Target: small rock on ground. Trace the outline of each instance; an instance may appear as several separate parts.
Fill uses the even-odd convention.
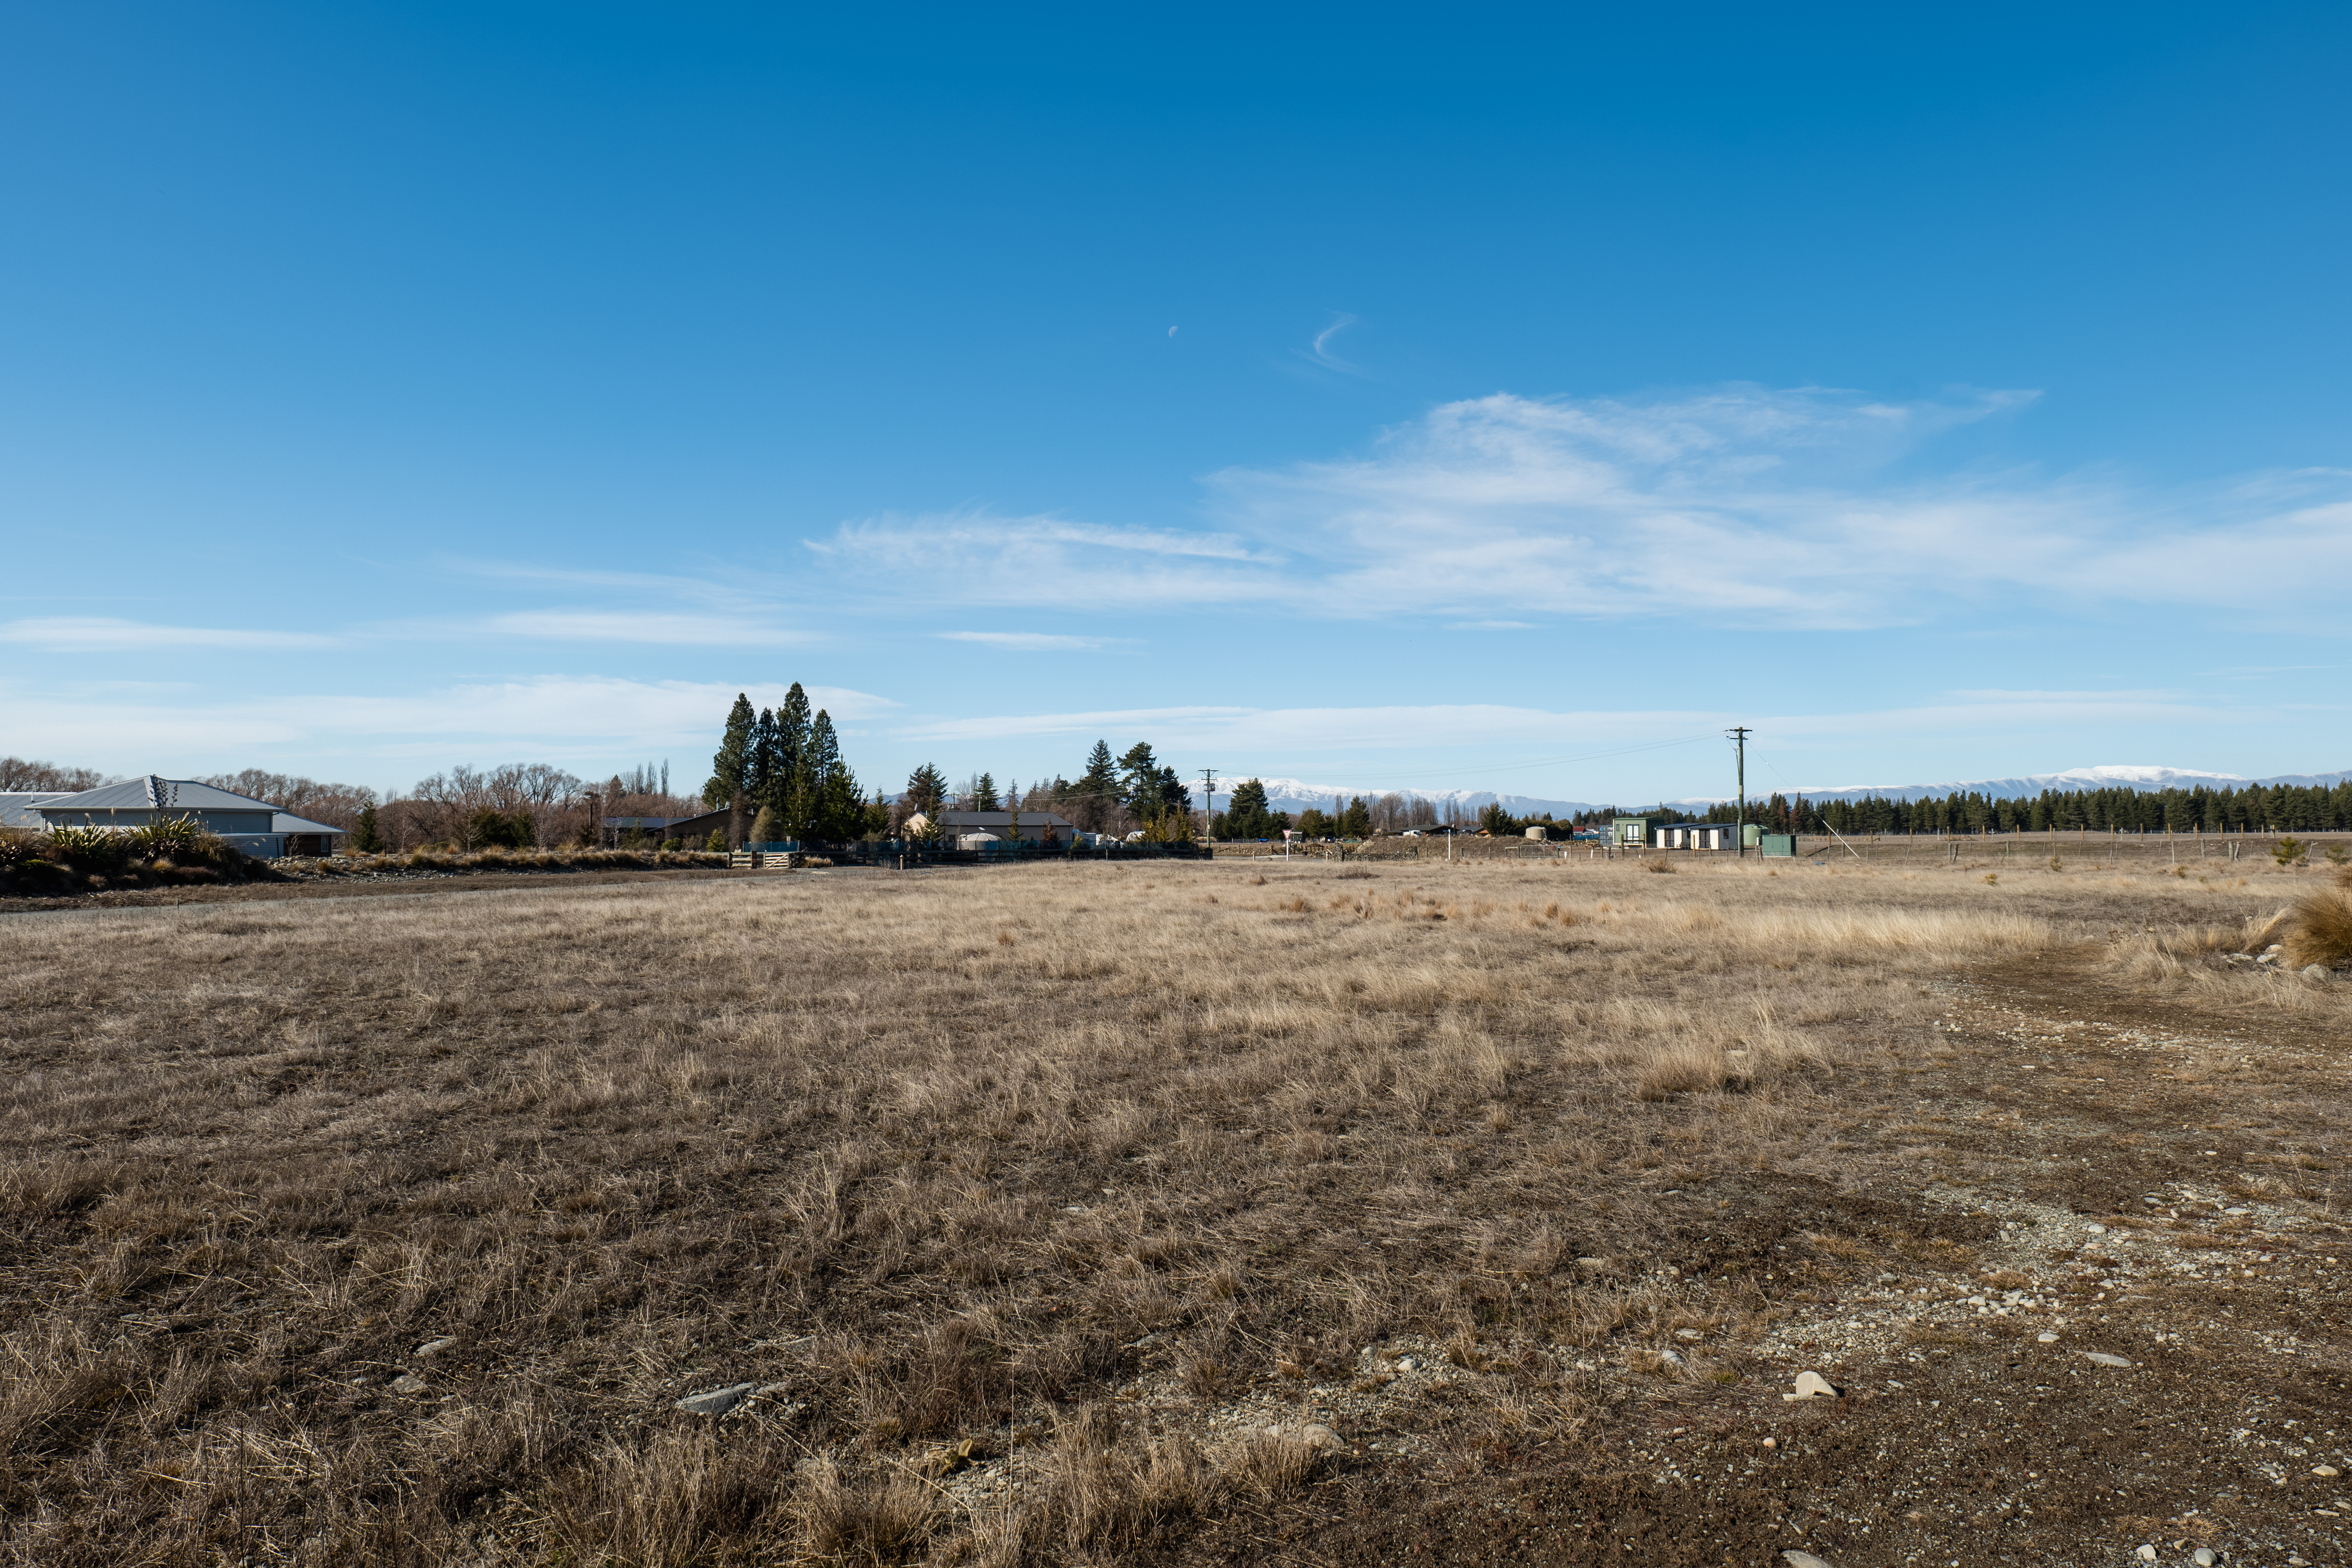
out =
[[[1799,1374],[1795,1381],[1794,1392],[1782,1394],[1784,1401],[1794,1401],[1818,1397],[1836,1397],[1839,1391],[1819,1373],[1809,1370]]]
[[[1827,1561],[1810,1552],[1797,1549],[1789,1549],[1780,1553],[1783,1559],[1792,1568],[1833,1568]]]
[[[692,1414],[718,1416],[728,1413],[754,1392],[757,1385],[750,1382],[695,1393],[677,1401],[676,1408]]]
[[[427,1386],[425,1380],[412,1373],[404,1373],[391,1381],[388,1386],[394,1392],[403,1394],[415,1394],[423,1392]]]
[[[2135,1364],[2126,1358],[2110,1353],[2098,1352],[2087,1352],[2084,1358],[2095,1364],[2107,1367],[2127,1368]]]
[[[439,1337],[419,1345],[412,1353],[413,1357],[421,1358],[432,1356],[455,1346],[458,1342],[453,1337]]]

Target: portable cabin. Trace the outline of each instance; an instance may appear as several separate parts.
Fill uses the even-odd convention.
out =
[[[1656,831],[1654,847],[1664,849],[1700,851],[1736,850],[1740,845],[1739,825],[1729,823],[1686,823],[1663,826]]]

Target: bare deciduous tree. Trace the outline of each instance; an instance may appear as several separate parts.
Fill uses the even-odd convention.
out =
[[[368,805],[380,804],[376,790],[367,786],[319,781],[250,767],[233,774],[217,774],[196,781],[270,804],[290,813],[347,830],[356,828],[360,813]]]
[[[53,763],[9,756],[0,758],[0,791],[84,791],[112,781],[112,776],[95,769],[67,767]]]

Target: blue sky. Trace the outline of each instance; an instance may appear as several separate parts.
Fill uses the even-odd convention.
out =
[[[0,6],[0,751],[131,772],[270,767],[396,788],[452,763],[545,759],[593,774],[651,758],[698,782],[733,692],[817,689],[863,779],[895,788],[916,762],[1026,780],[1146,738],[1182,770],[1628,802],[1729,786],[1722,727],[1752,724],[1750,787],[1986,777],[2126,762],[2263,774],[2352,767],[2344,695],[2352,537],[2352,325],[2344,305],[2352,15],[2337,7],[1604,7],[893,10],[474,5]]]

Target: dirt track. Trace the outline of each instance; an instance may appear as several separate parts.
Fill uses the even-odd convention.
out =
[[[1191,1544],[1190,1560],[1305,1563],[1764,1563],[1799,1546],[1836,1563],[2131,1563],[2144,1543],[2171,1563],[2209,1546],[2223,1563],[2342,1563],[2352,1542],[2352,1483],[2315,1470],[2352,1471],[2352,1343],[2347,1337],[2342,1046],[2284,1021],[2266,1029],[2145,1003],[2099,980],[2086,962],[2009,965],[1945,987],[1949,1054],[1910,1073],[1843,1088],[1849,1120],[1821,1136],[1930,1161],[1948,1173],[1914,1190],[1838,1191],[1823,1184],[1730,1179],[1677,1194],[1692,1223],[1661,1242],[1661,1258],[1678,1257],[1695,1299],[1757,1293],[1757,1309],[1716,1347],[1738,1381],[1704,1388],[1593,1376],[1597,1418],[1576,1436],[1422,1463],[1371,1451],[1382,1432],[1358,1430],[1355,1461],[1299,1506],[1237,1515]],[[1824,1373],[1843,1396],[1790,1404],[1780,1395],[1806,1368]],[[2092,1363],[2088,1352],[2122,1356],[2128,1368]]]

